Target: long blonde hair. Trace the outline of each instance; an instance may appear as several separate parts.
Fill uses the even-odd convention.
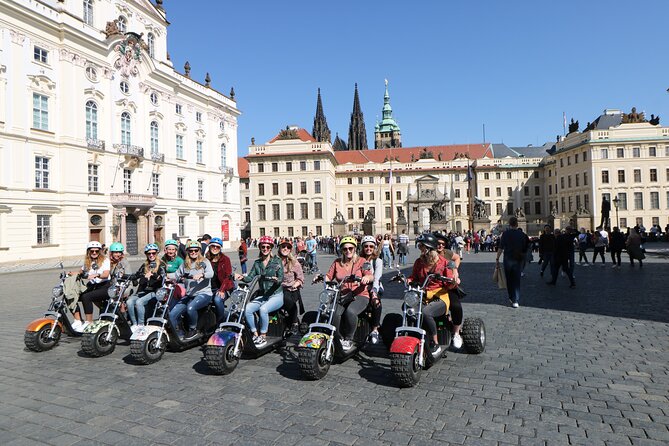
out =
[[[87,271],[91,269],[92,261],[92,260],[89,254],[89,250],[87,249],[84,261],[84,270]],[[98,257],[96,261],[98,267],[101,267],[104,262],[106,258],[103,253],[102,249],[99,249],[99,252]]]
[[[184,265],[185,269],[196,269],[198,268],[198,264],[204,262],[205,258],[200,251],[199,251],[198,256],[195,260],[192,260],[190,256],[187,254],[185,259],[184,261]],[[196,266],[192,266],[191,262],[193,262]]]
[[[149,271],[153,274],[157,273],[159,271],[161,264],[162,261],[159,259],[157,255],[156,256],[156,260],[154,260],[155,266],[152,270],[150,263],[151,263],[148,259],[143,263],[144,267],[144,271],[145,273]]]
[[[294,265],[295,265],[296,261],[296,260],[292,253],[292,249],[291,248],[291,252],[289,252],[287,256],[281,256],[280,251],[279,249],[279,256],[282,260],[283,262],[283,259],[286,259],[287,272],[291,272]]]

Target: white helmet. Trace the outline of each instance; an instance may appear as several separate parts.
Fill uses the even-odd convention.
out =
[[[377,244],[377,242],[374,236],[368,235],[367,235],[362,238],[361,243],[363,245],[366,243],[372,243],[375,247]]]
[[[101,243],[97,241],[90,241],[87,245],[87,250],[93,248],[101,249],[102,247]]]

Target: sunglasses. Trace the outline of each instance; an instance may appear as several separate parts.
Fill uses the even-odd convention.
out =
[[[190,249],[186,251],[188,251],[188,253],[199,253],[200,251],[200,249]]]
[[[289,249],[293,248],[289,245],[284,245],[280,246],[280,249]]]
[[[342,251],[351,252],[349,251],[354,251],[355,249],[355,247],[344,247],[343,246]]]
[[[441,246],[446,246],[446,243],[442,242],[438,242],[438,245]]]
[[[93,253],[95,254],[99,253],[99,249],[90,249],[89,252],[93,254]]]
[[[375,247],[375,245],[374,245],[368,244],[370,245],[364,245],[363,248],[366,249],[374,249]]]
[[[262,245],[258,248],[261,249],[270,249],[273,247],[270,245]]]
[[[214,245],[210,245],[209,247],[210,251],[212,249],[216,249],[220,250],[221,248],[220,246]]]
[[[157,252],[147,252],[146,254],[149,256],[156,256],[157,254]]]

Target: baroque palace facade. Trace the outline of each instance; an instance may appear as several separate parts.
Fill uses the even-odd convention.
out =
[[[213,89],[208,73],[203,83],[190,78],[190,67],[187,61],[182,74],[176,71],[167,51],[167,17],[161,1],[127,0],[29,0],[0,2],[0,196],[0,248],[12,262],[80,257],[87,242],[94,239],[106,244],[121,240],[130,254],[136,254],[146,242],[161,242],[176,235],[195,237],[207,232],[225,237],[227,247],[239,238],[240,221],[239,180],[237,173],[237,107],[232,88],[228,96]]]
[[[593,229],[599,225],[603,198],[611,204],[611,226],[657,225],[663,228],[669,223],[669,129],[659,126],[659,118],[646,119],[641,113],[607,110],[580,133],[577,122],[571,125],[569,134],[543,146],[513,147],[491,143],[419,147],[401,147],[401,131],[392,116],[386,82],[382,121],[375,126],[375,150],[368,150],[356,84],[348,145],[337,137],[332,145],[319,90],[313,132],[297,127],[288,127],[265,144],[249,146],[249,156],[239,160],[239,170],[243,172],[242,203],[244,236],[303,236],[311,233],[321,235],[336,234],[335,226],[343,222],[346,233],[361,233],[365,227],[375,233],[398,232],[405,227],[412,234],[435,228],[464,232],[471,227],[493,230],[513,215],[520,216],[529,234],[536,235],[546,223],[559,227],[570,225]]]

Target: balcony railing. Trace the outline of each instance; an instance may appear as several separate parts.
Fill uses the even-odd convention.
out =
[[[113,147],[119,154],[121,154],[138,157],[143,158],[144,156],[144,149],[141,147],[132,145],[124,144],[114,144]]]
[[[151,207],[155,206],[156,202],[156,197],[152,195],[137,194],[119,193],[111,193],[110,197],[112,205],[128,206]]]
[[[157,162],[164,162],[165,156],[164,154],[158,153],[152,153],[151,156],[152,161]]]
[[[234,174],[234,170],[232,167],[224,166],[220,166],[219,169],[224,175],[228,175],[232,176]]]
[[[87,147],[90,149],[102,151],[106,150],[105,149],[105,141],[103,140],[99,140],[91,138],[87,138],[86,143],[87,141]]]

